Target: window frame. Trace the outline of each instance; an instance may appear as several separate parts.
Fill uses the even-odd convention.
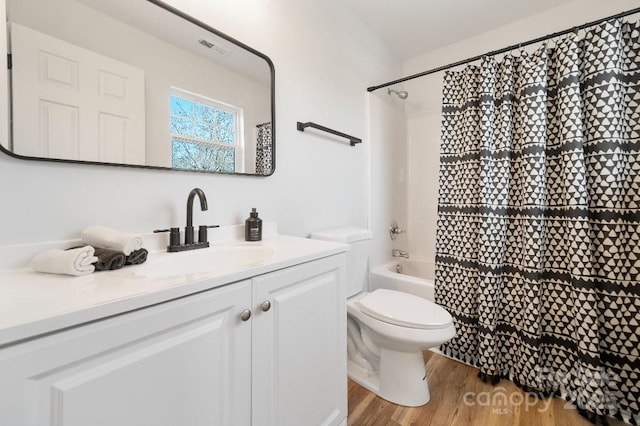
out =
[[[171,146],[171,166],[174,167],[173,162],[173,144],[175,139],[181,140],[198,144],[209,145],[234,150],[235,166],[234,171],[225,173],[244,173],[245,147],[244,122],[244,111],[242,108],[189,91],[172,86],[169,95],[169,130]],[[190,136],[183,135],[173,132],[171,126],[171,119],[174,115],[171,106],[171,97],[176,97],[190,102],[226,112],[234,115],[234,131],[235,136],[233,145],[226,143]]]

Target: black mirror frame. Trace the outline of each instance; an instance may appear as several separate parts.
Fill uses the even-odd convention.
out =
[[[162,170],[178,172],[192,172],[206,174],[233,176],[242,176],[265,177],[271,176],[275,172],[276,166],[276,136],[275,127],[276,123],[275,110],[275,68],[273,63],[268,56],[214,28],[196,19],[182,11],[159,0],[146,0],[149,2],[216,35],[265,60],[270,70],[270,95],[272,138],[272,153],[271,172],[268,174],[216,172],[200,170],[175,169],[170,167],[116,163],[62,159],[39,157],[29,157],[15,154],[0,143],[0,151],[16,159],[42,161],[62,163],[81,164],[145,169]],[[12,117],[9,117],[9,123],[11,128]]]

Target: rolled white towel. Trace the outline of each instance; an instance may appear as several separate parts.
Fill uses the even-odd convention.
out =
[[[84,244],[88,244],[97,248],[102,248],[116,250],[122,252],[127,256],[136,250],[141,249],[143,245],[143,241],[142,237],[138,235],[125,233],[101,226],[92,226],[84,229],[81,233],[81,239]]]
[[[97,262],[98,258],[94,256],[94,248],[90,246],[86,246],[68,250],[62,250],[54,249],[43,252],[37,255],[32,259],[31,264],[32,268],[36,271],[57,274],[64,274],[78,276],[90,274],[95,270],[93,263]]]

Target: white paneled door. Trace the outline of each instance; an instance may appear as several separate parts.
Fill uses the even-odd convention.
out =
[[[129,65],[17,24],[11,23],[12,55],[13,147],[16,154],[28,156],[75,160],[121,163],[145,164],[145,114],[144,71]]]

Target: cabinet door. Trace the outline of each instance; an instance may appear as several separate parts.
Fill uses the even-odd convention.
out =
[[[344,265],[344,255],[338,255],[253,278],[253,296],[254,312],[252,330],[253,354],[253,387],[252,391],[253,425],[294,426],[304,425],[341,424],[347,416],[346,331],[346,297]],[[268,301],[271,306],[266,312],[262,308],[262,304]]]
[[[250,364],[251,324],[240,320],[241,310],[249,308],[251,295],[250,282],[245,281],[114,317],[5,348],[0,351],[0,424],[16,426],[23,425],[131,426],[188,425],[250,425],[251,393]]]

